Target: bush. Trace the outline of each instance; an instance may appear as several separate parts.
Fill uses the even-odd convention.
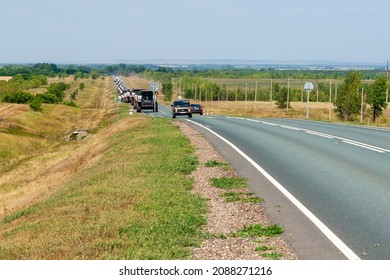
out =
[[[13,103],[26,104],[30,102],[33,98],[33,97],[34,96],[27,92],[14,92],[16,93],[11,93],[4,96],[2,101],[4,102]]]
[[[42,111],[42,103],[41,98],[33,98],[29,103],[30,108],[34,110],[35,111]]]
[[[43,103],[50,104],[55,104],[59,102],[59,101],[56,95],[51,93],[45,93],[47,94],[39,95]]]

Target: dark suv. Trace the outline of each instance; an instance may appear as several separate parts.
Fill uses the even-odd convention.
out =
[[[172,118],[176,118],[176,115],[188,115],[189,118],[192,118],[192,111],[189,100],[175,100],[172,105]]]
[[[154,112],[158,112],[158,104],[156,98],[156,97],[153,91],[140,91],[135,95],[134,102],[134,106],[137,111],[137,112],[141,112],[141,110],[146,109],[150,109],[154,111]]]
[[[201,104],[191,104],[192,113],[197,113],[201,115],[203,115],[203,108]]]

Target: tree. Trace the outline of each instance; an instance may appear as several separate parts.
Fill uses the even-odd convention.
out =
[[[375,124],[375,122],[377,117],[381,116],[383,112],[383,110],[387,108],[386,95],[386,90],[388,86],[387,81],[387,77],[384,75],[378,77],[369,89],[367,99],[368,104],[371,106],[372,115],[372,119]]]
[[[71,100],[76,100],[76,98],[78,94],[78,89],[75,89],[71,95]]]
[[[282,87],[276,94],[276,104],[278,108],[282,109],[287,108],[287,101],[288,89],[286,87]]]
[[[34,110],[35,111],[42,111],[42,102],[40,98],[35,98],[37,97],[33,98],[32,99],[29,103],[30,108]]]
[[[359,91],[361,87],[361,74],[357,71],[352,71],[347,74],[344,80],[343,84],[340,86],[338,94],[337,99],[334,103],[336,107],[336,110],[339,116],[343,120],[352,121],[359,112],[361,103]]]
[[[99,74],[97,70],[92,70],[90,74],[91,78],[95,80],[96,79],[99,77]]]
[[[163,82],[162,85],[162,92],[164,95],[164,101],[170,101],[172,100],[173,88],[172,82],[167,80],[168,81]]]
[[[65,97],[65,93],[64,91],[70,88],[70,85],[62,82],[58,83],[51,84],[48,88],[48,93],[53,94],[56,96],[59,102],[63,101],[64,97]]]

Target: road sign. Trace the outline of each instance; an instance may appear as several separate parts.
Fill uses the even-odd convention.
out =
[[[306,82],[304,85],[304,89],[307,93],[307,98],[306,115],[306,119],[309,119],[309,108],[310,96],[310,92],[314,89],[314,85],[310,82]]]
[[[304,89],[309,92],[310,92],[314,89],[314,85],[310,82],[306,82],[304,85]]]
[[[159,86],[157,82],[152,82],[150,85],[150,90],[154,91],[158,91]]]

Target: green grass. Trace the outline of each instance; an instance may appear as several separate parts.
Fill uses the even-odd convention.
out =
[[[0,223],[0,259],[179,259],[190,259],[193,246],[198,246],[204,236],[200,228],[205,224],[205,200],[189,191],[192,187],[193,181],[188,175],[197,167],[198,163],[189,140],[168,120],[137,116],[117,121],[122,124],[118,132],[107,138],[108,148],[96,164],[74,175],[64,187],[50,198],[5,218]]]
[[[276,248],[274,247],[269,247],[264,245],[262,246],[256,247],[255,251],[266,251],[273,250]]]
[[[206,168],[207,167],[220,167],[227,168],[228,166],[228,164],[226,163],[215,160],[211,160],[205,163]]]
[[[211,178],[211,183],[213,187],[215,187],[223,189],[237,189],[246,188],[246,179],[244,178],[240,178],[232,177],[234,178],[227,177],[224,177],[220,178]]]
[[[268,226],[264,226],[260,224],[253,224],[251,225],[245,226],[243,229],[239,230],[232,235],[235,237],[242,237],[246,238],[264,236],[270,237],[273,236],[280,234],[284,232],[283,228],[276,224],[275,224]]]
[[[279,260],[281,256],[282,258],[283,254],[275,252],[270,252],[272,253],[264,253],[260,254],[262,257],[273,260]]]
[[[224,197],[226,202],[244,202],[255,203],[259,203],[263,201],[261,198],[255,196],[254,193],[248,192],[226,192],[221,195],[221,197]]]

